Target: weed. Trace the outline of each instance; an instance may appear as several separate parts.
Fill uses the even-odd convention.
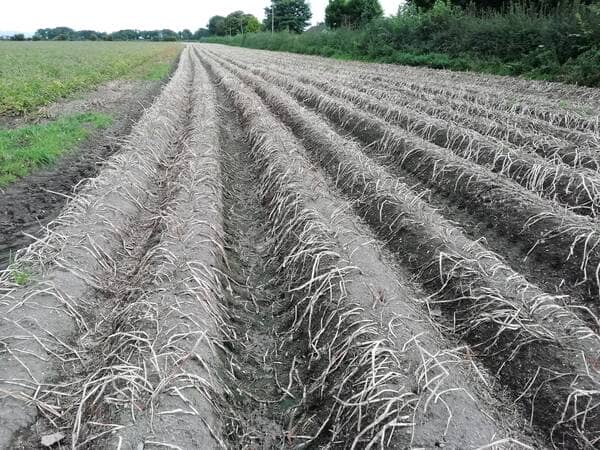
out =
[[[11,271],[11,275],[12,281],[16,284],[20,286],[23,286],[27,284],[30,280],[31,275],[27,272],[22,270],[14,269],[12,270]]]

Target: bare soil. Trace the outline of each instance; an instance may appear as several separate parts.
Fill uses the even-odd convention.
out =
[[[600,441],[600,332],[595,279],[581,280],[600,257],[600,228],[596,220],[515,182],[508,172],[496,173],[412,131],[363,111],[352,83],[372,77],[384,86],[402,84],[402,77],[386,75],[381,66],[359,65],[290,55],[283,63],[270,53],[206,45],[188,45],[170,81],[144,112],[131,107],[141,90],[114,85],[101,87],[95,98],[47,108],[48,116],[104,107],[121,118],[109,134],[101,133],[53,168],[22,180],[21,192],[13,192],[4,252],[27,244],[23,231],[40,235],[0,277],[0,448],[42,448],[42,437],[62,433],[56,448],[183,449],[273,449],[280,448],[383,449],[432,448],[466,449],[597,448]],[[471,103],[482,97],[484,107],[515,115],[492,101],[481,78],[442,73],[420,88],[418,75],[433,77],[436,72],[407,70],[409,87],[424,96],[434,85],[436,94]],[[541,94],[545,88],[532,84],[527,91],[532,110],[522,112],[551,128],[571,123],[579,129],[577,138],[595,146],[595,128],[590,118],[571,117],[572,112],[550,112]],[[339,96],[317,90],[330,67],[348,71],[347,91]],[[559,222],[587,225],[580,238],[571,226],[552,228]],[[546,215],[528,229],[533,209]],[[18,210],[29,199],[34,206],[19,219]],[[30,278],[15,283],[14,273],[24,269]],[[590,269],[581,271],[573,257],[587,261]],[[158,87],[148,85],[144,95],[149,100]],[[268,69],[248,70],[255,59]],[[301,85],[291,73],[303,73]]]

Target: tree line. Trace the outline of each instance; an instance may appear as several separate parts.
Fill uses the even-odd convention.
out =
[[[31,40],[38,41],[43,40],[66,41],[78,41],[82,40],[97,41],[116,41],[137,40],[160,41],[196,40],[208,35],[205,29],[200,29],[193,33],[188,28],[181,31],[174,31],[169,29],[155,30],[147,30],[125,29],[109,33],[92,30],[75,30],[68,27],[55,27],[38,29],[33,36]]]
[[[87,30],[76,30],[66,27],[44,28],[38,29],[31,39],[36,40],[97,40],[112,41],[137,40],[160,41],[197,40],[213,36],[233,36],[264,31],[302,33],[310,23],[312,12],[306,0],[273,0],[264,9],[264,19],[261,24],[258,18],[241,10],[235,11],[225,16],[218,15],[211,17],[207,25],[192,32],[188,28],[178,32],[169,29],[155,30],[143,30],[127,29],[109,33]],[[358,29],[363,28],[374,20],[383,17],[383,10],[378,0],[329,0],[325,13],[325,23],[317,26],[318,30],[343,28]],[[446,0],[446,4],[478,11],[502,11],[510,8],[514,0]],[[431,10],[436,0],[408,0],[399,6],[399,10],[412,8],[424,12]],[[531,7],[542,8],[556,8],[563,0],[526,0]],[[14,40],[26,40],[21,33],[10,38]],[[581,0],[582,3],[589,3],[595,0]]]
[[[265,17],[262,23],[254,16],[250,14],[246,14],[241,11],[237,11],[225,16],[217,15],[210,18],[207,29],[209,36],[234,36],[240,34],[264,31],[285,31],[299,33],[303,31],[309,25],[312,14],[310,7],[305,0],[273,0],[270,5],[264,8],[265,13]]]

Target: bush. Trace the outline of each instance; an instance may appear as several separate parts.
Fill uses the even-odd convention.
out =
[[[578,83],[590,86],[600,86],[600,48],[593,48],[581,54],[575,59],[566,63],[567,72],[562,80],[573,83]]]
[[[217,38],[209,41],[260,49],[279,50],[325,56],[460,70],[472,70],[505,75],[522,75],[532,78],[563,81],[600,87],[600,4],[582,5],[578,3],[559,6],[547,12],[524,4],[513,4],[506,12],[466,10],[441,0],[437,0],[431,9],[422,12],[413,5],[403,6],[396,17],[376,19],[361,29],[355,30],[344,28],[297,35],[286,33],[258,33],[240,38]]]

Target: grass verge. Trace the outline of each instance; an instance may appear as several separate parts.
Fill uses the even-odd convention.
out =
[[[107,127],[113,121],[109,115],[94,113],[87,113],[66,117],[43,125],[31,125],[15,129],[0,130],[0,188],[26,175],[36,168],[53,163],[60,155],[73,148],[94,130]]]

